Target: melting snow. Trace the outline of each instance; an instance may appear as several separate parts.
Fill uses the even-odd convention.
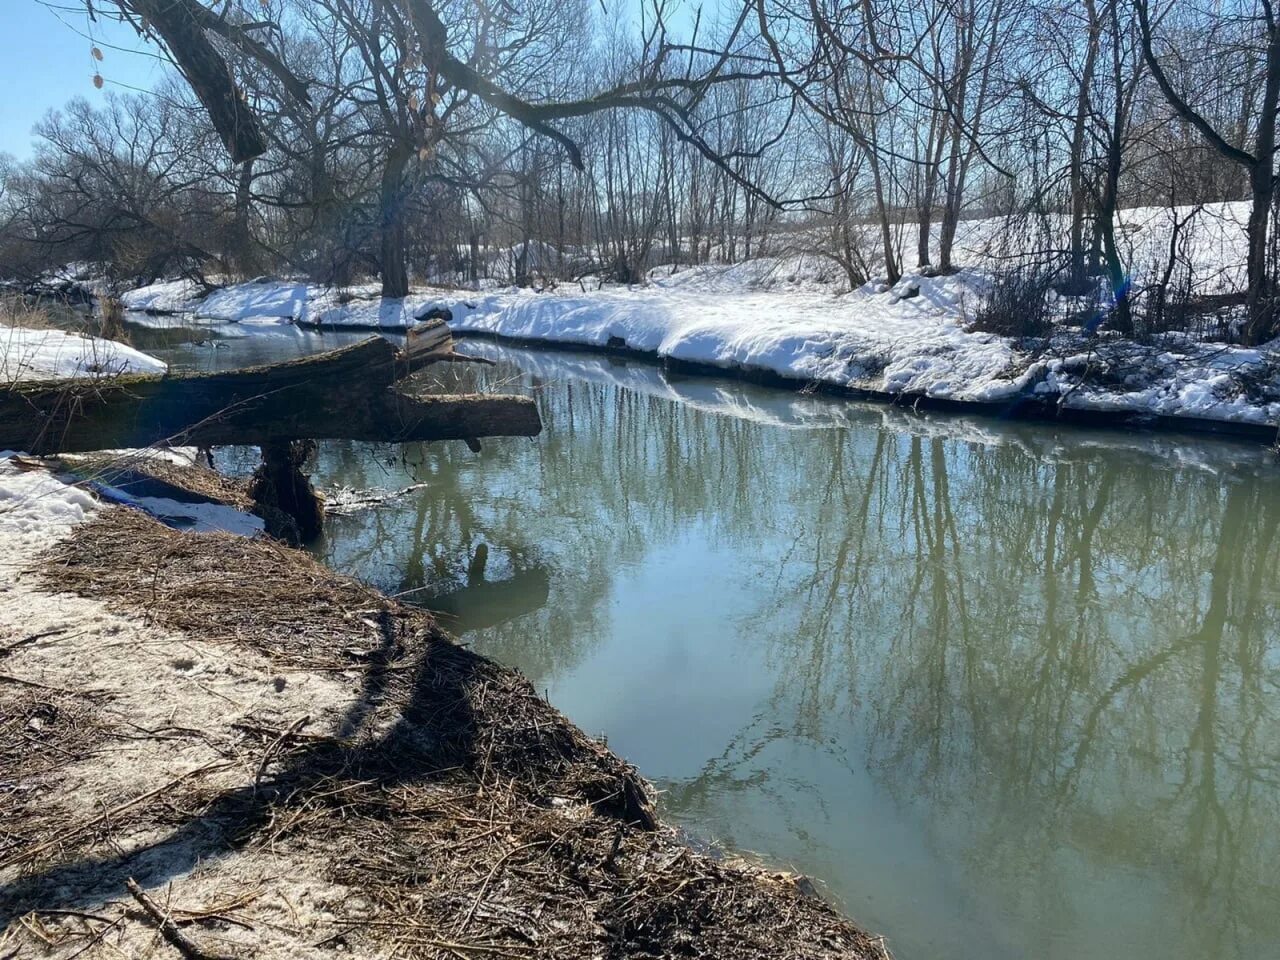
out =
[[[0,383],[10,383],[18,381],[111,376],[127,373],[165,373],[168,366],[161,361],[124,344],[114,341],[72,334],[57,330],[0,326]]]

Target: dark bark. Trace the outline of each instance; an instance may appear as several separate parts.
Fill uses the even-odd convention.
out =
[[[409,294],[409,284],[406,263],[405,240],[405,204],[407,200],[405,176],[411,154],[409,148],[402,144],[395,144],[388,153],[382,176],[380,193],[381,219],[380,243],[381,247],[382,297],[401,298]]]
[[[1084,168],[1084,154],[1090,105],[1090,95],[1098,52],[1101,22],[1097,14],[1095,0],[1084,0],[1089,19],[1088,44],[1077,97],[1070,156],[1070,198],[1071,202],[1069,286],[1073,294],[1085,290],[1088,280],[1088,267],[1084,235],[1084,227],[1087,204],[1086,178]]]
[[[302,468],[315,446],[309,441],[277,440],[261,445],[262,463],[250,481],[249,493],[255,503],[255,512],[265,520],[268,534],[298,547],[313,542],[322,534],[324,523],[324,505]]]
[[[237,271],[244,276],[251,276],[257,274],[253,239],[250,222],[254,160],[249,160],[242,164],[237,181],[237,187],[235,197],[235,216],[230,247],[230,258]]]
[[[870,150],[869,159],[872,168],[878,218],[881,236],[887,281],[891,285],[896,284],[901,278],[901,274],[894,250],[892,227],[887,206],[880,162],[874,150]]]
[[[946,145],[950,125],[943,112],[935,107],[932,116],[925,163],[922,172],[924,180],[921,201],[918,207],[917,262],[920,268],[928,268],[932,263],[930,251],[932,223],[942,155]]]
[[[172,377],[128,376],[102,381],[73,381],[15,384],[0,392],[0,447],[46,453],[144,447],[166,441],[202,446],[267,444],[293,439],[346,439],[389,442],[408,442],[500,436],[535,436],[542,428],[535,404],[529,398],[496,396],[408,396],[394,390],[395,382],[415,366],[387,340],[375,337],[346,348],[290,362],[217,374]]]
[[[186,0],[120,0],[123,7],[143,18],[164,42],[171,56],[204,106],[215,129],[222,139],[235,163],[242,163],[263,154],[268,147],[257,118],[246,104],[240,90],[233,81],[229,66],[210,41],[196,9],[200,5]]]

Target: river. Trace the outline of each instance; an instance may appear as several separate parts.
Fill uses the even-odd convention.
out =
[[[1273,960],[1280,952],[1280,474],[1271,454],[1246,444],[932,415],[705,378],[669,377],[648,363],[467,343],[464,349],[499,360],[496,368],[450,367],[436,388],[528,392],[538,399],[547,428],[538,440],[488,440],[478,456],[461,444],[395,447],[322,443],[314,473],[321,489],[415,489],[382,505],[334,517],[317,551],[330,566],[438,610],[465,643],[525,673],[570,718],[637,765],[661,789],[664,816],[696,838],[819,878],[828,896],[868,929],[884,934],[897,960],[1021,960],[1113,956],[1134,960]],[[351,338],[281,329],[219,342],[139,331],[135,342],[183,368],[216,369],[337,345]],[[229,451],[223,463],[242,468],[250,456]]]

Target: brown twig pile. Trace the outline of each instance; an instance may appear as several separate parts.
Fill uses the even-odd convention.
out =
[[[60,768],[89,756],[107,735],[107,727],[100,721],[94,698],[28,684],[4,673],[4,659],[0,656],[0,862],[50,840],[62,825],[44,809],[43,794],[54,785]]]
[[[163,810],[148,802],[116,816],[199,817],[215,847],[204,855],[268,855],[322,865],[323,881],[350,890],[339,914],[306,931],[307,947],[406,957],[882,957],[882,948],[790,877],[694,852],[654,817],[647,787],[632,768],[577,730],[518,675],[454,644],[427,615],[331,572],[301,552],[230,536],[179,534],[131,511],[111,510],[82,526],[50,556],[42,572],[49,586],[99,599],[201,643],[245,645],[288,670],[350,677],[357,690],[347,714],[330,729],[243,723],[233,732],[238,751],[256,751],[255,775],[232,789],[202,789],[199,776],[172,792]],[[229,912],[216,922],[254,929],[242,914]],[[85,938],[100,935],[102,922],[76,921]],[[59,904],[30,903],[38,920]],[[25,889],[29,898],[48,893],[35,878]]]

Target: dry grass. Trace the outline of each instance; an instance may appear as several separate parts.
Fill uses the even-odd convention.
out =
[[[49,310],[40,305],[30,303],[25,297],[12,296],[0,296],[0,327],[16,327],[32,329],[58,329]]]
[[[153,479],[216,503],[224,504],[251,513],[255,505],[248,492],[248,481],[227,476],[200,463],[175,462],[153,448],[139,450],[102,453],[63,455],[55,459],[56,463],[64,465],[77,475],[110,485],[117,485],[137,477]]]
[[[202,644],[230,644],[269,658],[281,671],[346,676],[357,689],[343,718],[325,729],[255,720],[230,731],[195,731],[217,743],[228,764],[254,770],[253,778],[233,786],[215,785],[201,770],[108,812],[114,831],[167,828],[203,844],[204,856],[275,857],[316,866],[317,881],[351,891],[336,914],[299,933],[309,949],[404,957],[881,957],[883,949],[790,878],[693,852],[654,818],[648,788],[631,767],[574,728],[520,676],[454,644],[428,616],[331,572],[304,554],[261,541],[177,533],[130,511],[111,510],[78,529],[40,568],[47,586],[96,599]],[[41,938],[78,950],[121,922],[127,903],[89,922],[56,914],[61,865],[101,824],[57,824],[7,862],[25,865],[28,877],[0,894],[0,908],[43,924],[38,935],[25,927],[13,936],[39,956]],[[228,889],[223,908],[190,911],[183,921],[252,943],[253,913]]]
[[[0,862],[24,854],[57,833],[60,824],[50,816],[42,801],[43,794],[56,783],[60,768],[90,756],[109,735],[93,697],[32,686],[3,673],[5,660],[0,657]]]

